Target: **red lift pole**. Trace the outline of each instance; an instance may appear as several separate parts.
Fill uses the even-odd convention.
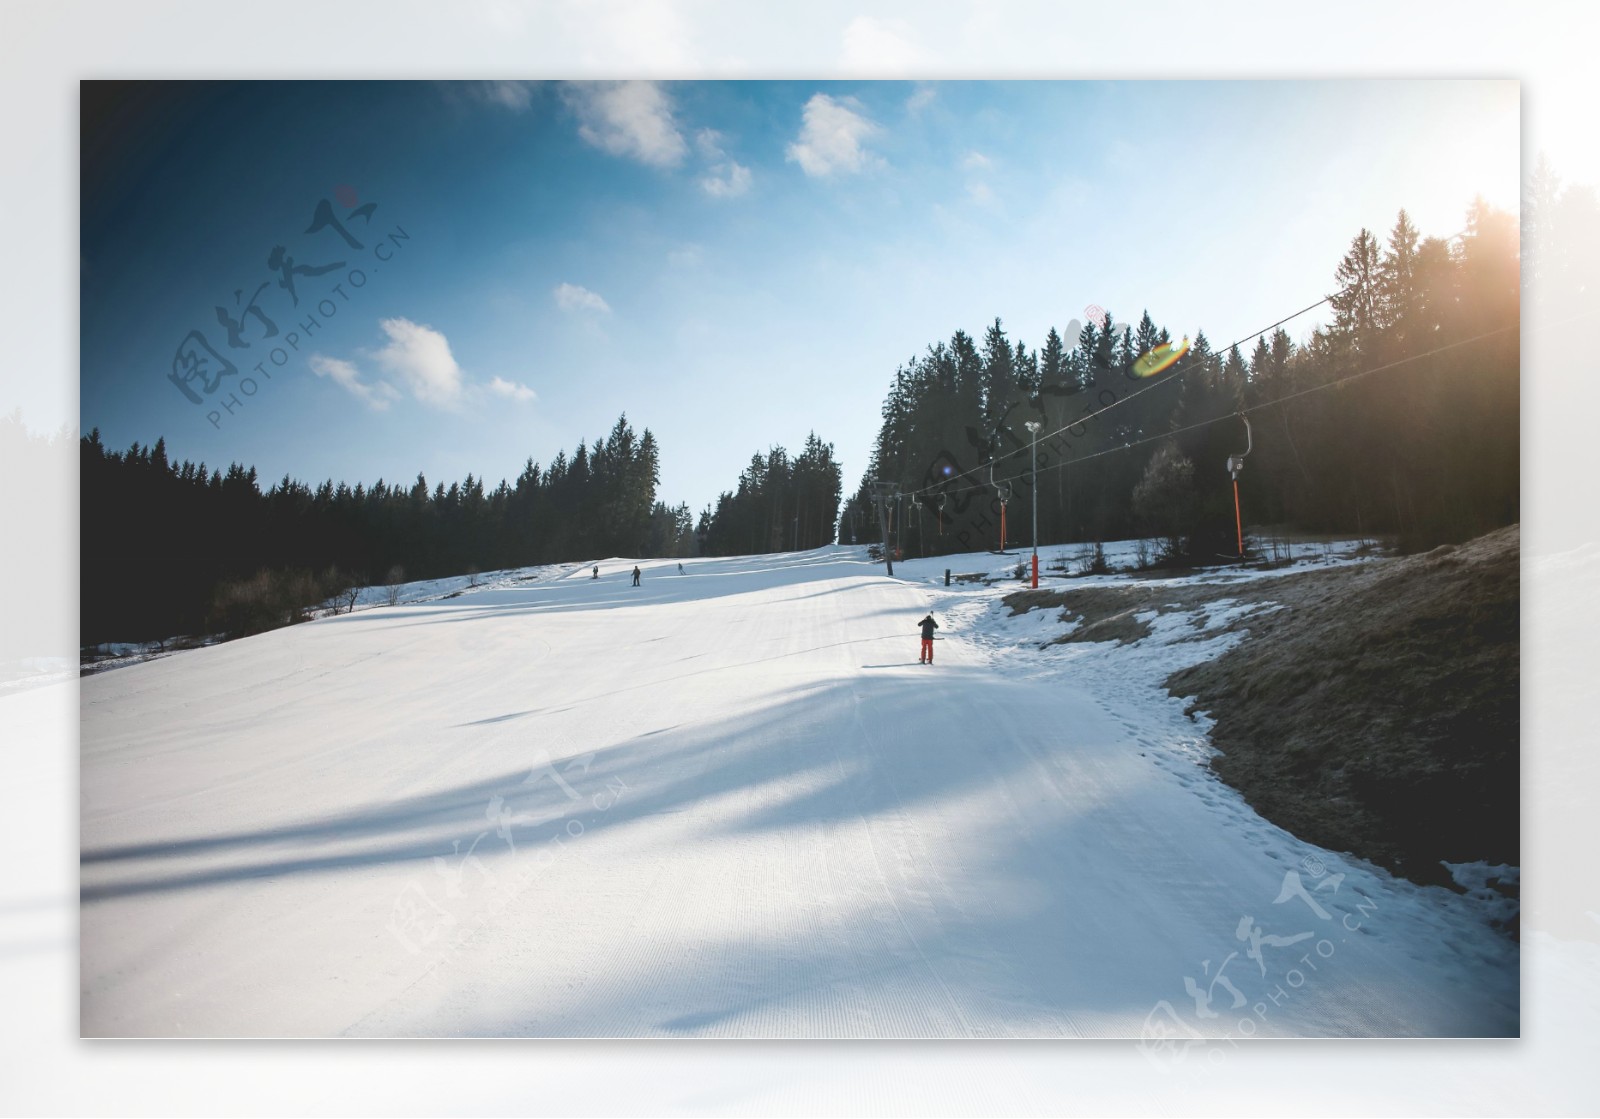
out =
[[[998,554],[1005,554],[1007,534],[1007,505],[1011,490],[1009,481],[996,482],[994,478],[994,464],[991,460],[990,467],[990,484],[995,487],[998,499],[1001,505],[1000,542]]]
[[[1227,466],[1232,478],[1235,503],[1236,529],[1239,559],[1244,560],[1244,552],[1238,483],[1238,476],[1244,464],[1244,460],[1253,447],[1253,438],[1248,418],[1242,413],[1236,413],[1245,424],[1247,436],[1247,446],[1244,452],[1229,456]]]
[[[1236,529],[1238,545],[1238,553],[1242,560],[1244,553],[1242,537],[1242,525],[1237,478],[1236,474],[1233,479],[1233,487],[1235,503],[1236,521]]]

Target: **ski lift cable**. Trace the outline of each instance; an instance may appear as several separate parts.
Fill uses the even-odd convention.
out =
[[[1341,378],[1240,409],[1236,412],[1193,423],[1171,431],[1150,436],[1067,461],[1047,469],[1054,470],[1142,445],[1162,440],[1284,403],[1290,400],[1327,389],[1336,388],[1379,372],[1488,338],[1516,328],[1521,324],[1509,324],[1472,337],[1443,345],[1428,351],[1389,362]]]
[[[1054,431],[1036,437],[1036,439],[1048,439],[1096,418],[1118,406],[1155,388],[1178,380],[1186,374],[1206,366],[1211,361],[1222,360],[1223,356],[1236,347],[1245,344],[1262,335],[1329,302],[1334,297],[1329,295],[1259,330],[1247,335],[1212,353],[1206,361],[1197,362],[1177,370],[1172,376],[1156,380]],[[1026,444],[990,460],[991,479],[994,465],[1022,453]],[[934,484],[913,492],[933,492],[943,487]]]
[[[1155,380],[1127,395],[1056,430],[1038,438],[1048,439],[1094,419],[1118,406],[1159,386],[1174,382],[1197,369],[1206,367],[1213,361],[1221,362],[1224,356],[1238,346],[1244,345],[1290,321],[1306,314],[1357,286],[1353,283],[1299,310],[1294,312],[1259,330],[1239,338],[1225,346],[1213,351],[1205,361],[1187,365],[1175,371],[1173,376]],[[1024,448],[1020,446],[991,460],[991,479],[993,464],[1021,454]],[[1447,243],[1462,239],[1469,233],[1470,229],[1465,228],[1450,237],[1442,239]],[[942,488],[936,484],[925,487],[917,492],[929,492]],[[1264,407],[1265,403],[1256,407]],[[1085,461],[1080,459],[1070,461]],[[1131,446],[1137,444],[1125,444]]]
[[[1097,452],[1068,460],[1040,470],[1040,475],[1149,443],[1167,439],[1217,423],[1233,419],[1326,389],[1336,388],[1379,372],[1464,346],[1520,327],[1520,323],[1512,323],[1471,337],[1446,344],[1424,352],[1394,360],[1341,378],[1265,401],[1223,415],[1200,421],[1175,429],[1117,445]],[[982,483],[947,489],[942,492],[951,493],[987,490],[989,486]],[[1599,308],[1552,325],[1558,326],[1575,320],[1600,314]]]

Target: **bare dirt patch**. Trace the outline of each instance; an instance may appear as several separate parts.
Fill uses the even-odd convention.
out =
[[[1426,553],[1243,583],[1180,587],[1134,586],[1021,592],[1004,599],[1013,611],[1057,606],[1081,624],[1062,641],[1138,640],[1150,631],[1136,616],[1147,611],[1198,610],[1221,599],[1279,604],[1283,609],[1244,617],[1226,628],[1248,630],[1248,639],[1216,659],[1176,673],[1165,682],[1173,695],[1196,697],[1193,706],[1215,718],[1213,769],[1265,817],[1308,841],[1365,858],[1421,883],[1449,883],[1440,860],[1519,865],[1519,530],[1516,525],[1476,540]]]
[[[1116,641],[1123,645],[1139,640],[1151,634],[1148,614],[1195,610],[1223,598],[1254,601],[1255,593],[1239,587],[1207,586],[1161,587],[1137,585],[1133,586],[1093,587],[1065,590],[1026,590],[1007,595],[1002,600],[1013,616],[1038,608],[1060,608],[1062,621],[1077,621],[1076,628],[1051,643]]]

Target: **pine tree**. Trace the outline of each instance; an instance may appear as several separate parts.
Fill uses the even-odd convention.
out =
[[[1249,362],[1249,381],[1252,391],[1250,395],[1252,402],[1264,398],[1263,393],[1272,377],[1272,357],[1266,335],[1262,334],[1258,337]]]
[[[1352,241],[1350,249],[1340,263],[1335,273],[1340,289],[1329,298],[1334,314],[1334,334],[1346,341],[1355,352],[1360,353],[1369,348],[1375,331],[1380,326],[1381,288],[1380,279],[1381,261],[1376,238],[1364,227]]]
[[[1044,345],[1039,354],[1038,377],[1038,392],[1060,387],[1067,374],[1066,354],[1064,350],[1062,340],[1053,325],[1047,332]]]
[[[1230,347],[1222,369],[1221,389],[1226,399],[1236,405],[1242,400],[1249,376],[1248,368],[1236,344]]]
[[[1013,365],[1018,391],[1024,397],[1032,399],[1038,395],[1040,380],[1038,353],[1029,351],[1020,340],[1015,343],[1015,350],[1013,356]]]
[[[1161,335],[1147,310],[1145,310],[1137,327],[1134,337],[1134,348],[1137,352],[1136,359],[1150,353],[1158,345],[1162,343]]]
[[[1079,391],[1089,388],[1093,385],[1095,378],[1095,356],[1100,350],[1101,343],[1099,331],[1093,321],[1085,324],[1079,332],[1073,357]]]
[[[1015,354],[1003,330],[1001,320],[997,317],[986,331],[983,347],[983,423],[985,432],[992,436],[1005,420],[1008,412],[1017,402],[1019,391],[1014,360]]]
[[[1421,295],[1418,285],[1417,266],[1419,235],[1403,208],[1390,234],[1387,248],[1379,267],[1377,317],[1380,324],[1397,344],[1395,348],[1404,353],[1415,340],[1420,323]]]

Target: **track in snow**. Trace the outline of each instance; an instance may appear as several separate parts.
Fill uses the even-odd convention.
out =
[[[1514,1034],[1517,1030],[1516,947],[1474,921],[1459,898],[1308,847],[1258,818],[1194,762],[1194,732],[1170,697],[1127,673],[1140,654],[1096,646],[1056,647],[1056,670],[1005,653],[982,594],[886,578],[842,548],[774,557],[646,563],[643,587],[627,585],[632,561],[473,592],[440,603],[368,610],[117,670],[82,681],[81,1028],[86,1035],[997,1036],[1241,1036],[1309,1036]],[[944,624],[934,668],[918,666],[915,622],[932,606]]]

